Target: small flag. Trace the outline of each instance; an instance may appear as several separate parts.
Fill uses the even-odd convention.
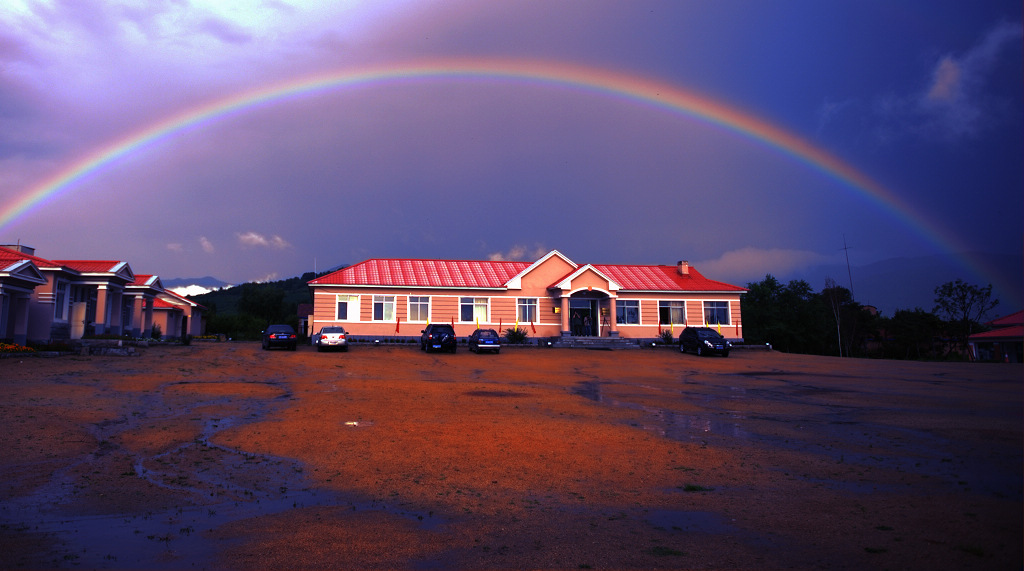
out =
[[[476,320],[476,328],[479,329],[480,327],[479,322],[479,318],[477,315]]]
[[[498,332],[499,334],[503,331],[502,330],[503,323],[501,319],[499,319],[499,325]]]
[[[535,325],[533,321],[531,321],[531,327],[534,334],[536,334],[536,330]]]
[[[718,332],[720,336],[721,334],[721,324],[720,322],[716,325],[718,325]]]
[[[400,329],[400,317],[396,317],[396,333],[399,333]]]

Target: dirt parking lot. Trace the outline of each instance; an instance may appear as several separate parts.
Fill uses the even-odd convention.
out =
[[[872,361],[735,350],[729,358],[702,358],[665,349],[618,351],[509,348],[499,355],[423,354],[414,348],[357,346],[347,353],[261,351],[258,343],[215,343],[151,348],[136,357],[7,358],[0,363],[0,568],[482,568],[813,568],[1020,569],[1022,564],[1022,370],[1021,365]]]

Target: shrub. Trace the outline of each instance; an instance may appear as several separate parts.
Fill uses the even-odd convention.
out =
[[[675,341],[672,331],[668,330],[663,330],[659,332],[659,337],[662,343],[666,345],[672,345]]]
[[[24,346],[12,343],[0,342],[0,353],[33,353],[36,351],[29,347]]]
[[[509,328],[505,330],[506,336],[506,342],[509,344],[522,344],[526,342],[528,335],[525,329],[519,328]]]
[[[151,337],[157,340],[161,339],[162,335],[162,330],[159,324],[153,324],[152,328]]]

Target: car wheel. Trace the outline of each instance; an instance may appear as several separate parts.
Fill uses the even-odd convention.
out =
[[[496,350],[494,352],[496,355],[500,353],[500,349]]]
[[[343,345],[341,348],[341,351],[344,352],[348,352],[348,347],[347,345]]]
[[[722,354],[723,358],[727,358],[729,355],[729,351],[724,351]]]
[[[682,353],[686,353],[685,346],[681,341],[679,344],[679,351]]]
[[[697,356],[703,356],[704,352],[703,353],[703,348],[699,345],[698,344],[696,351]]]
[[[289,348],[290,351],[296,351],[297,349],[297,345],[291,345]]]

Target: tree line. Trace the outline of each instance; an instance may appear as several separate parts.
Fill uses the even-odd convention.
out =
[[[871,308],[854,300],[849,290],[828,279],[819,293],[803,280],[794,280],[785,285],[769,273],[762,281],[747,284],[748,291],[741,300],[744,341],[753,344],[770,344],[774,349],[786,352],[823,355],[904,359],[966,359],[969,335],[985,330],[981,320],[1000,302],[992,297],[992,285],[976,286],[958,279],[935,287],[934,309],[898,310],[890,317],[881,316]]]

